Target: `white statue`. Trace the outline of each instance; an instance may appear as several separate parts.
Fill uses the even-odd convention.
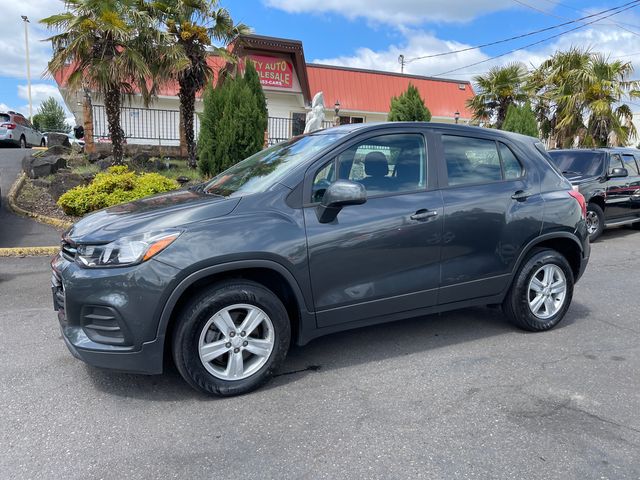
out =
[[[306,123],[304,133],[309,133],[318,130],[322,129],[323,123],[325,119],[324,109],[325,111],[323,92],[318,92],[314,97],[312,101],[312,106],[311,111],[308,112],[306,116]]]

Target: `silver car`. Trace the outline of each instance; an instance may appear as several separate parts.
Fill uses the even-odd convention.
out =
[[[34,146],[45,146],[45,140],[42,134],[34,128],[30,121],[21,114],[11,111],[0,113],[0,144],[10,144],[19,146],[23,148]]]

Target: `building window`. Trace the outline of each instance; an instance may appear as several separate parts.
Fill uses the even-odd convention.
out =
[[[293,112],[292,115],[292,136],[300,135],[304,133],[306,122],[306,113]]]
[[[364,123],[364,117],[348,116],[339,116],[340,120],[340,125]]]

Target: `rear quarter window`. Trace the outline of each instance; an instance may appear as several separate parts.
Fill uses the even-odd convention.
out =
[[[10,122],[10,116],[7,114],[0,114],[0,123]]]

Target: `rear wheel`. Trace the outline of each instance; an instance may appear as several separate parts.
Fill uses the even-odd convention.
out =
[[[239,395],[253,390],[265,383],[282,363],[287,353],[291,334],[289,319],[285,308],[277,296],[261,285],[250,281],[229,281],[217,284],[190,301],[180,315],[172,343],[173,357],[177,368],[185,380],[194,388],[205,393],[223,396]]]
[[[43,138],[40,143],[41,148],[42,147],[46,147],[46,142],[44,138]]]
[[[604,217],[604,213],[601,207],[594,203],[589,203],[587,207],[586,222],[590,242],[595,241],[602,233],[604,229],[604,225],[605,221]]]
[[[519,270],[512,286],[503,303],[503,310],[511,322],[523,329],[531,331],[543,331],[551,329],[560,322],[565,315],[570,305],[573,293],[574,279],[573,271],[564,256],[553,249],[536,250],[524,263]]]
[[[25,149],[27,148],[27,144],[26,140],[24,136],[21,136],[19,142],[20,147],[21,149]]]

